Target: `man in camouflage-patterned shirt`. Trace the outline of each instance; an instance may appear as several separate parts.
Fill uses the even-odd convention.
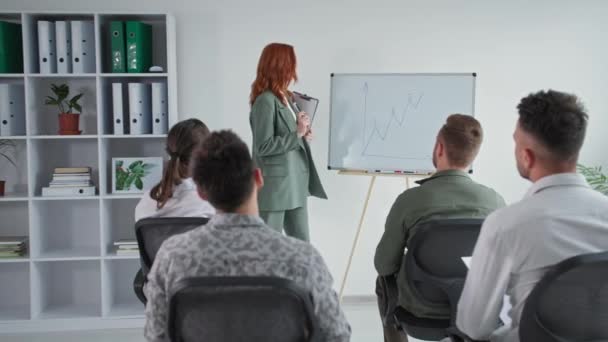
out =
[[[147,298],[145,336],[148,341],[169,341],[167,328],[169,292],[181,279],[197,276],[274,276],[292,280],[311,293],[322,341],[349,341],[351,331],[332,286],[332,278],[320,254],[312,245],[283,235],[268,227],[258,216],[257,191],[263,184],[263,178],[259,169],[255,169],[246,144],[230,131],[213,132],[193,156],[193,177],[201,196],[212,204],[219,212],[206,225],[186,233],[174,236],[164,242],[158,253],[149,275],[145,291]]]

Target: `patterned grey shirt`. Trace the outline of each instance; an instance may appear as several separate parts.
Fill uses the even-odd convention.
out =
[[[259,217],[234,214],[217,214],[206,225],[183,234],[173,236],[162,244],[148,277],[148,282],[144,290],[147,297],[145,335],[148,341],[160,342],[169,341],[167,325],[169,294],[178,281],[184,278],[196,276],[276,276],[292,280],[312,293],[314,308],[320,327],[321,341],[350,341],[351,330],[343,312],[340,308],[336,292],[332,288],[333,280],[320,254],[312,245],[283,235],[266,226]]]

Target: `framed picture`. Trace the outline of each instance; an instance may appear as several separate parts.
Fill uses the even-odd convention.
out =
[[[163,171],[163,157],[143,157],[141,158],[112,158],[112,193],[142,193],[159,183],[162,177]]]

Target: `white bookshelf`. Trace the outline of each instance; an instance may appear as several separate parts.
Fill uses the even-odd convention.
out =
[[[0,172],[7,181],[6,196],[0,198],[0,236],[25,235],[29,237],[28,255],[20,258],[0,259],[0,332],[47,331],[62,329],[83,329],[133,327],[142,326],[144,308],[132,290],[133,277],[140,266],[138,255],[115,255],[113,241],[119,239],[134,239],[134,209],[141,195],[135,194],[111,194],[111,158],[116,157],[142,157],[163,156],[165,135],[113,135],[111,83],[167,81],[170,127],[177,122],[176,36],[174,19],[170,14],[148,13],[130,13],[0,12],[0,19],[22,23],[23,32],[24,74],[0,74],[0,83],[16,83],[24,85],[26,106],[26,135],[0,138],[14,140],[17,168],[0,163]],[[40,74],[38,63],[37,20],[94,20],[96,72],[83,74]],[[153,65],[163,66],[163,73],[112,73],[109,61],[110,45],[108,33],[110,22],[116,20],[138,20],[153,25]],[[84,92],[80,129],[84,132],[77,136],[58,136],[57,112],[43,103],[51,83],[68,83],[72,92]],[[93,181],[98,190],[96,196],[78,197],[41,197],[41,188],[48,185],[54,168],[64,166],[91,166]]]

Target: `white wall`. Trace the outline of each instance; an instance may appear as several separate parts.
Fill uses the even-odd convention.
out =
[[[511,135],[517,115],[515,109],[518,100],[529,92],[548,87],[576,93],[582,97],[591,115],[591,124],[582,157],[583,163],[608,165],[608,155],[602,149],[608,141],[604,131],[608,126],[606,90],[608,86],[607,3],[601,0],[575,1],[562,0],[540,1],[431,1],[380,1],[310,0],[306,1],[236,0],[223,1],[167,0],[56,0],[52,1],[2,0],[0,10],[51,10],[170,11],[176,15],[178,38],[178,69],[180,118],[195,116],[205,121],[212,129],[232,128],[248,142],[251,138],[248,122],[248,94],[261,48],[268,42],[279,41],[295,45],[299,60],[300,81],[296,88],[319,97],[322,103],[315,125],[314,155],[330,197],[329,201],[312,200],[310,205],[313,242],[322,252],[339,286],[369,181],[366,177],[342,176],[326,170],[328,129],[329,76],[331,72],[478,72],[476,114],[484,126],[486,138],[476,165],[475,179],[495,188],[510,202],[520,198],[529,184],[519,178],[514,165]],[[372,294],[375,274],[372,262],[375,247],[383,228],[383,222],[390,205],[406,182],[398,179],[383,179],[378,182],[347,288],[347,294]]]

